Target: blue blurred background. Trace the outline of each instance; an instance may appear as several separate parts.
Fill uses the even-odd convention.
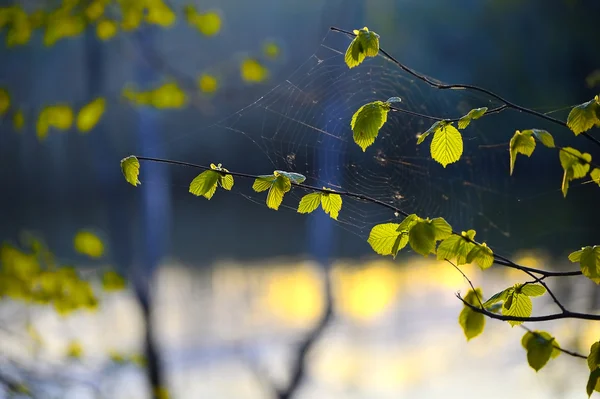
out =
[[[183,2],[169,2],[178,20],[167,28],[147,24],[103,42],[93,28],[48,47],[36,32],[25,46],[0,47],[0,86],[10,93],[12,106],[25,112],[25,128],[17,130],[8,111],[0,121],[0,239],[16,243],[23,231],[35,231],[61,261],[83,267],[109,264],[131,279],[140,298],[153,291],[160,340],[174,397],[269,397],[262,380],[285,381],[290,350],[324,308],[322,273],[330,273],[337,319],[311,371],[304,397],[495,397],[498,381],[492,370],[513,368],[503,382],[511,391],[541,397],[570,395],[527,369],[515,335],[505,341],[504,324],[472,344],[469,360],[459,360],[467,349],[455,319],[460,307],[452,293],[467,288],[459,274],[408,254],[394,264],[374,257],[366,239],[373,224],[397,219],[394,214],[366,204],[345,202],[338,223],[318,211],[308,217],[294,212],[301,193],[290,193],[278,213],[264,207],[264,195],[251,192],[251,182],[236,178],[234,194],[219,190],[211,201],[188,194],[188,185],[199,171],[142,161],[139,188],[125,183],[118,162],[130,154],[179,160],[205,165],[222,162],[228,170],[267,175],[277,168],[305,174],[310,184],[342,188],[390,202],[412,213],[448,219],[458,231],[473,228],[499,251],[545,267],[568,267],[565,254],[598,241],[597,186],[574,184],[565,201],[560,191],[562,172],[555,152],[540,148],[531,158],[518,158],[515,175],[508,177],[508,141],[516,129],[547,128],[560,144],[595,153],[588,142],[550,124],[510,111],[483,119],[465,131],[465,159],[444,169],[430,161],[428,148],[415,148],[415,136],[429,127],[431,121],[407,116],[391,117],[374,146],[364,153],[353,143],[349,123],[352,113],[366,102],[398,95],[408,109],[437,116],[458,117],[475,107],[495,105],[483,95],[440,91],[419,83],[380,56],[350,71],[342,61],[349,38],[328,28],[334,26],[349,30],[367,26],[381,35],[381,46],[406,65],[444,82],[478,84],[520,104],[565,119],[571,106],[588,100],[598,93],[598,82],[587,78],[600,68],[596,23],[600,5],[597,1],[485,0],[373,0],[237,1],[194,1],[197,10],[216,10],[222,24],[216,35],[203,34],[186,22]],[[120,341],[124,349],[139,346],[140,329],[130,292],[106,298],[98,316],[73,316],[74,321],[59,322],[40,311],[36,319],[60,349],[67,334],[81,336],[100,358],[86,369],[129,387],[107,397],[144,397],[140,374],[107,375],[101,354]],[[90,133],[51,130],[44,140],[36,136],[36,115],[48,104],[65,103],[77,109],[98,96],[108,99],[104,115]],[[167,82],[177,82],[187,96],[186,106],[172,110],[133,105],[122,93],[126,86],[148,91]],[[82,228],[94,230],[107,248],[103,259],[91,260],[73,250],[73,236]],[[468,269],[494,290],[524,278],[498,273],[484,277]],[[562,287],[572,300],[589,307],[588,287]],[[255,59],[264,78],[253,81],[243,76],[246,61]],[[22,1],[25,9],[53,9],[59,2]],[[196,79],[203,74],[216,78],[215,91],[200,87]],[[562,359],[553,376],[572,366],[573,359]],[[574,326],[565,322],[556,328],[572,338]],[[584,342],[598,331],[592,327],[581,335]],[[583,379],[572,397],[583,397]],[[491,371],[477,374],[483,362]],[[66,336],[60,323],[71,323]],[[455,348],[443,353],[437,345]],[[89,397],[76,391],[68,397]]]

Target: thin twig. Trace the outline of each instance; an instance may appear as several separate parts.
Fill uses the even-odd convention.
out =
[[[445,260],[449,263],[461,274],[468,283],[475,295],[479,303],[481,309],[485,308],[484,307],[482,301],[482,300],[476,290],[473,283],[463,271],[455,264],[446,258]],[[565,349],[561,348],[560,346],[553,342],[553,346],[557,349],[564,353],[574,357],[582,358],[583,359],[587,359],[587,357],[579,353]],[[523,329],[533,334],[537,337],[544,338],[536,332],[521,324],[519,326]],[[541,281],[544,277],[539,280]],[[562,309],[562,305],[560,305]]]
[[[301,183],[296,183],[292,181],[292,185],[305,190],[327,193],[332,193],[370,203],[389,209],[400,215],[407,217],[409,213],[391,204],[366,195],[342,190],[334,190],[326,188],[313,186]],[[503,266],[519,270],[528,273],[533,273],[547,277],[559,277],[576,276],[582,274],[581,270],[571,271],[550,271],[533,268],[517,264],[505,257],[494,252],[494,263]],[[184,166],[204,170],[213,170],[210,167],[182,161],[142,156],[135,156],[138,160],[162,163],[173,165]],[[220,171],[220,173],[238,177],[256,179],[262,176],[252,174],[228,171]],[[468,240],[477,245],[482,245],[475,240]],[[455,235],[463,236],[454,230],[451,232]]]
[[[497,100],[503,104],[508,108],[529,114],[556,124],[568,128],[566,122],[548,115],[523,106],[518,105],[487,89],[475,85],[465,84],[443,84],[428,77],[403,64],[381,47],[378,51],[404,71],[416,78],[426,83],[432,87],[439,89],[464,90],[469,90],[482,93]],[[351,37],[356,37],[355,33],[336,27],[330,27],[330,30],[346,34]],[[580,134],[600,147],[600,141],[586,132]]]

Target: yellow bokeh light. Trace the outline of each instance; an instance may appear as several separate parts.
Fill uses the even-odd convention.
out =
[[[83,230],[77,233],[74,238],[74,247],[76,251],[83,254],[93,258],[98,258],[102,256],[104,252],[104,247],[103,243],[97,235],[89,231]]]
[[[117,34],[118,28],[116,21],[105,19],[101,19],[98,23],[96,27],[96,33],[98,38],[104,41],[109,40]]]
[[[314,269],[307,267],[298,267],[293,269],[286,269],[274,271],[268,275],[267,282],[265,300],[266,307],[278,317],[292,324],[304,325],[314,321],[322,312],[324,304],[322,280],[318,274]]]
[[[18,110],[13,116],[13,125],[16,131],[21,131],[23,128],[25,123],[25,119],[24,114],[22,110]]]
[[[209,94],[213,93],[217,90],[218,86],[218,82],[216,78],[212,75],[207,74],[203,74],[198,80],[198,85],[201,91]]]
[[[271,59],[275,59],[279,57],[281,51],[279,47],[276,43],[272,42],[266,42],[263,47],[263,51],[265,55],[266,56]]]
[[[269,75],[267,68],[266,68],[256,60],[251,58],[248,58],[242,62],[241,67],[241,76],[244,81],[251,83],[256,83],[264,81]]]

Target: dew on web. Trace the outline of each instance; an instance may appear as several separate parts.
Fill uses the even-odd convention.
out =
[[[463,131],[464,153],[460,161],[445,168],[431,159],[429,141],[417,146],[417,136],[429,128],[435,120],[391,111],[374,144],[364,152],[354,143],[350,123],[353,113],[361,106],[372,101],[400,97],[402,109],[443,118],[455,118],[464,115],[472,108],[497,105],[484,96],[453,90],[437,90],[407,74],[381,55],[350,70],[344,62],[344,53],[350,39],[338,33],[327,32],[319,48],[286,79],[252,103],[214,124],[202,129],[203,134],[227,135],[227,140],[249,140],[247,151],[270,163],[273,169],[261,171],[255,174],[267,174],[277,169],[305,174],[309,185],[347,191],[367,196],[423,217],[445,217],[458,231],[474,227],[479,233],[488,231],[507,236],[509,231],[501,200],[506,197],[506,146],[500,146],[478,128],[479,121]],[[338,222],[344,228],[365,238],[374,224],[398,220],[398,215],[392,210],[362,201],[346,198]],[[294,188],[285,198],[283,208],[296,209],[299,200],[306,192]],[[253,193],[248,183],[245,189],[236,184],[235,190],[252,201],[264,204],[264,194]],[[193,146],[194,135],[183,135],[187,145]]]

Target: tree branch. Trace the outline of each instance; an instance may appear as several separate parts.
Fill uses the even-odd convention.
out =
[[[435,88],[443,90],[447,89],[456,90],[469,90],[485,94],[499,101],[509,109],[512,109],[529,114],[561,126],[569,128],[565,122],[543,113],[518,105],[487,89],[478,86],[466,84],[444,84],[426,76],[403,64],[385,50],[381,48],[378,50],[389,60],[395,64],[401,69],[407,73]],[[579,134],[584,137],[600,147],[600,141],[586,132]],[[355,37],[355,33],[336,27],[330,27],[330,30],[346,34],[351,37]]]

